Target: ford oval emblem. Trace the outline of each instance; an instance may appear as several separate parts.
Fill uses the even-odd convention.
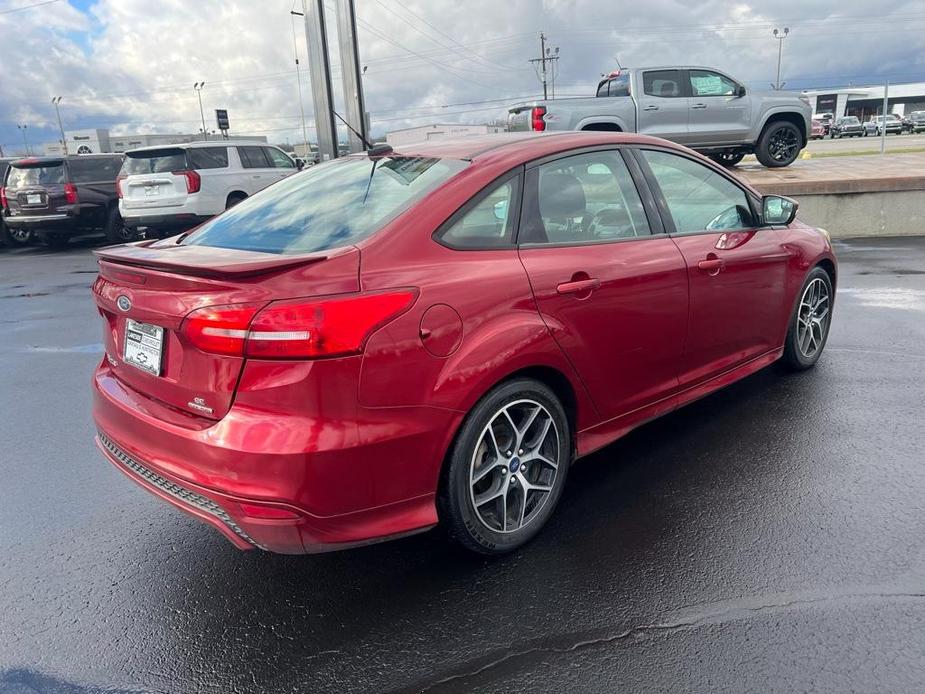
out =
[[[132,302],[128,297],[124,295],[120,295],[117,299],[116,303],[118,307],[121,311],[125,312],[129,311],[132,307]]]

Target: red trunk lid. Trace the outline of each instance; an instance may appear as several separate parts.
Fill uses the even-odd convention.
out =
[[[104,344],[108,361],[116,377],[133,390],[183,412],[216,420],[222,418],[231,406],[237,383],[245,361],[243,357],[206,353],[193,346],[182,332],[184,319],[192,311],[201,307],[244,303],[261,306],[279,299],[359,291],[359,252],[354,246],[317,253],[295,256],[197,246],[181,246],[171,239],[157,242],[145,242],[98,251],[100,274],[92,289],[104,321]],[[126,329],[129,320],[163,328],[162,360],[156,375],[125,361]]]

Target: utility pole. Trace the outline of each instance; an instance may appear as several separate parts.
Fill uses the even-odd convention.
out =
[[[25,155],[30,156],[31,154],[27,140],[26,134],[27,126],[26,124],[17,124],[17,127],[21,132],[23,139],[25,150]]]
[[[787,38],[790,32],[789,27],[784,27],[781,32],[777,27],[773,31],[773,35],[776,40],[778,40],[779,45],[777,65],[777,77],[774,89],[778,91],[782,90],[783,85],[781,81],[781,61],[783,40]]]
[[[55,109],[61,136],[61,142],[63,146],[65,156],[68,156],[68,149],[59,110],[59,105],[62,99],[61,95],[52,99],[52,102],[55,107]]]
[[[883,121],[881,127],[881,134],[880,153],[882,156],[885,152],[885,148],[887,131],[887,121],[888,99],[889,82],[887,81],[884,86],[884,94],[882,112]]]
[[[205,140],[209,140],[208,133],[205,123],[203,107],[202,102],[201,92],[205,85],[205,82],[196,82],[193,87],[197,94],[199,101],[199,105],[201,117],[202,125],[202,130]]]
[[[334,117],[330,64],[327,41],[323,0],[302,0],[313,99],[316,135],[318,140],[318,149],[319,163],[339,157],[337,133]]]
[[[303,140],[305,151],[304,156],[307,161],[310,156],[311,150],[307,135],[307,131],[304,108],[299,57],[298,52],[297,40],[294,21],[291,21],[297,80],[298,90],[298,97],[300,110]],[[290,11],[290,15],[297,16],[302,16],[302,13]]]
[[[559,46],[554,49],[550,48],[546,48],[546,35],[542,32],[540,33],[541,51],[540,57],[528,61],[533,64],[536,70],[536,64],[540,63],[540,70],[537,71],[537,76],[542,80],[544,100],[548,99],[547,78],[547,63],[551,63],[555,66],[559,58]],[[553,77],[553,99],[554,97],[554,85],[555,73],[554,66],[551,70]]]
[[[342,79],[346,111],[345,116],[352,129],[348,135],[351,152],[361,152],[367,149],[366,143],[369,139],[367,124],[361,67],[360,66],[354,0],[335,0],[336,17]]]

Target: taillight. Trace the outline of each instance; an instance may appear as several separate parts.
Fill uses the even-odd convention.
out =
[[[121,185],[121,183],[126,177],[127,179],[127,174],[120,174],[117,178],[115,183],[117,195],[119,199],[123,199],[124,195]]]
[[[0,209],[6,209],[8,205],[6,191],[5,187],[0,187]]]
[[[172,175],[181,175],[186,178],[187,192],[188,194],[197,193],[201,190],[201,178],[197,171],[191,170],[184,170],[182,171],[173,171]]]
[[[542,106],[536,106],[531,109],[531,118],[532,130],[537,131],[545,131],[546,125],[544,118],[546,114],[546,108]]]
[[[78,203],[78,193],[77,189],[75,185],[71,183],[66,183],[64,186],[65,198],[66,204],[74,205]]]
[[[326,298],[276,301],[261,309],[253,305],[237,305],[202,308],[190,313],[184,322],[184,333],[193,345],[206,352],[265,359],[305,359],[348,355],[360,353],[367,338],[374,330],[396,317],[410,307],[416,295],[412,289],[400,290]]]

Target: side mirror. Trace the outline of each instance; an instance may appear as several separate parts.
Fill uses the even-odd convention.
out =
[[[735,95],[738,98],[744,97],[746,94],[746,90],[744,86],[740,85],[738,85],[736,90]]]
[[[795,218],[798,207],[798,203],[793,199],[781,196],[773,195],[765,195],[762,199],[762,221],[765,226],[790,225]]]
[[[507,219],[507,214],[508,200],[501,200],[493,205],[494,216],[498,221],[503,222]]]
[[[297,169],[301,171],[305,168],[305,162],[302,158],[298,158],[297,157],[296,162]]]

